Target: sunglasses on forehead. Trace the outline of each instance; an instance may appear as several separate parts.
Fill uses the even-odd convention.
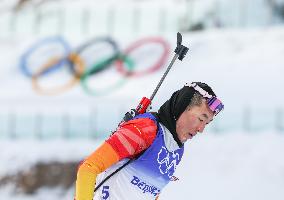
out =
[[[199,84],[192,82],[194,83],[188,84],[186,83],[185,87],[186,86],[191,87],[196,91],[200,93],[207,101],[207,103],[210,109],[214,114],[215,116],[221,111],[224,109],[224,106],[222,102],[215,96],[213,96],[211,95],[199,86],[197,85]]]

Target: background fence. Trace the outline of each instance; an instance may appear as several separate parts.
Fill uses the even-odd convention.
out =
[[[0,112],[0,138],[3,139],[47,139],[67,139],[90,138],[88,139],[104,138],[111,134],[121,120],[126,111],[125,106],[109,104],[111,105],[106,104],[102,107],[96,106],[86,107],[81,111],[69,109],[51,112],[31,109],[34,112],[24,112],[20,109],[12,109]],[[221,120],[217,117],[212,124],[208,125],[205,132],[212,132],[218,134],[224,134],[232,132],[244,132],[257,133],[265,131],[273,131],[281,133],[284,133],[284,109],[280,108],[273,110],[262,110],[262,111],[249,107],[247,107],[233,113],[222,113]],[[112,112],[107,112],[104,106]]]
[[[94,1],[87,3],[81,3],[74,1],[47,1],[43,4],[33,5],[31,0],[24,5],[20,6],[15,6],[9,10],[1,9],[0,18],[0,28],[1,26],[0,38],[8,38],[29,35],[38,35],[42,36],[54,34],[59,34],[68,36],[94,36],[107,34],[119,37],[136,36],[150,34],[172,33],[180,30],[185,31],[205,29],[205,28],[222,27],[261,27],[281,24],[284,20],[284,1],[280,0],[241,0],[237,1],[229,0],[189,0],[171,1],[167,0],[162,4],[158,1],[130,1],[126,4],[109,1],[100,2]]]

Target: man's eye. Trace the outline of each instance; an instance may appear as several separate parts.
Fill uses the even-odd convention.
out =
[[[204,122],[203,121],[205,120],[202,120],[200,117],[199,120],[200,122]]]

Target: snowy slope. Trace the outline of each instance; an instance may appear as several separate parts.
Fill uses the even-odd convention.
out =
[[[283,151],[284,135],[280,133],[270,132],[264,132],[257,134],[253,134],[238,132],[231,134],[227,134],[217,135],[209,132],[198,136],[187,143],[184,158],[179,166],[175,175],[180,179],[178,181],[170,183],[164,190],[161,195],[161,200],[170,200],[174,199],[185,200],[191,199],[202,200],[212,199],[213,200],[249,200],[253,199],[262,200],[280,200],[284,198],[284,179],[283,175],[284,167]],[[29,141],[22,141],[0,142],[0,174],[8,174],[16,171],[20,169],[26,169],[37,161],[74,161],[81,160],[91,152],[101,142],[77,140],[68,142],[60,141],[41,142]],[[1,199],[26,200],[41,200],[72,199],[74,191],[74,186],[67,191],[58,188],[54,189],[43,188],[34,195],[29,196],[13,192],[13,186],[7,187],[0,187]]]

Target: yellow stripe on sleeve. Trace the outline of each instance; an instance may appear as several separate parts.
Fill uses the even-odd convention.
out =
[[[101,146],[88,157],[87,157],[79,168],[77,173],[76,188],[76,200],[91,200],[93,199],[95,184],[96,186],[96,179],[97,175],[101,173],[111,166],[112,165],[119,161],[119,156],[111,146],[111,145],[105,142],[101,145]]]

